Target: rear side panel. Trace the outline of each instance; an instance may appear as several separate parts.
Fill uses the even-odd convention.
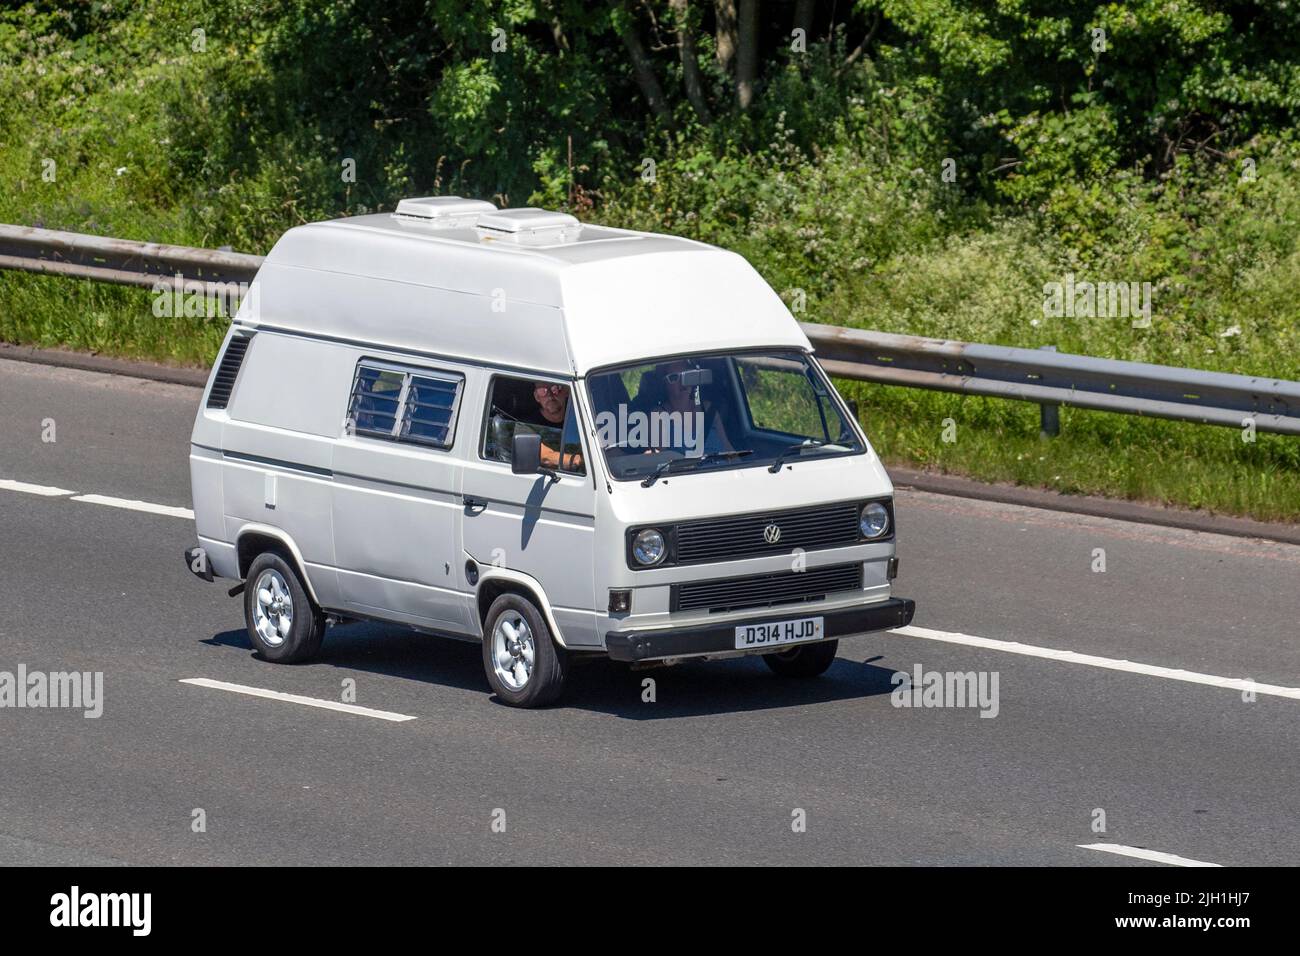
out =
[[[237,327],[231,326],[210,375],[197,411],[191,438],[190,466],[193,508],[199,544],[206,551],[213,570],[218,576],[231,578],[239,576],[233,546],[225,535],[223,484],[222,480],[223,464],[221,452],[222,429],[228,416],[225,408],[209,408],[213,386],[221,370],[222,361],[227,354],[230,341],[236,335]]]
[[[350,374],[349,350],[335,344],[259,331],[252,340],[222,428],[224,523],[224,539],[233,543],[245,525],[268,525],[283,531],[299,549],[319,601],[329,607],[338,603],[332,516],[333,444],[344,417],[347,385]]]

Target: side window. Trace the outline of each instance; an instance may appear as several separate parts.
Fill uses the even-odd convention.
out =
[[[461,382],[460,378],[444,377],[433,377],[421,374],[411,374],[409,382],[400,437],[441,447],[449,447],[452,441],[453,429]]]
[[[349,407],[348,430],[353,434],[445,448],[452,446],[463,380],[461,376],[429,370],[410,370],[362,359],[358,364]]]
[[[356,434],[388,438],[393,437],[400,409],[401,397],[405,376],[398,371],[360,364],[355,378],[349,418]]]
[[[516,431],[538,432],[542,440],[541,456],[543,465],[569,474],[586,475],[575,405],[571,399],[571,386],[559,383],[497,376],[492,382],[488,398],[481,456],[486,459],[506,463],[510,463],[513,438]]]

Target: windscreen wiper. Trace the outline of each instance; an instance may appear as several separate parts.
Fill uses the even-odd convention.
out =
[[[786,459],[793,455],[800,453],[804,450],[824,446],[827,442],[811,439],[804,442],[791,445],[784,449],[776,458],[768,470],[772,473],[779,472]]]
[[[684,462],[690,463],[691,469],[712,461],[733,459],[753,454],[753,450],[731,450],[710,453],[699,457],[693,457],[670,459],[662,463],[649,475],[641,483],[642,487],[650,487],[657,481],[660,476],[674,470],[677,465]]]

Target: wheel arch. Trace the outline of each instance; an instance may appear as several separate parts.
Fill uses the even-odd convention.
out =
[[[280,529],[260,524],[247,524],[240,529],[235,539],[236,555],[240,579],[246,579],[249,567],[258,554],[268,551],[278,551],[293,564],[310,598],[319,608],[320,602],[306,569],[306,564],[299,549],[291,537]]]
[[[485,627],[487,612],[495,600],[504,593],[515,593],[531,601],[541,612],[558,646],[567,648],[563,635],[556,621],[550,604],[540,583],[534,578],[521,572],[503,568],[483,567],[475,593],[476,607],[481,630]]]

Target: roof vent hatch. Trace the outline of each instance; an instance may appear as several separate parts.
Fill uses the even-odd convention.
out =
[[[437,228],[471,228],[482,215],[497,212],[497,207],[490,202],[463,198],[455,196],[436,196],[401,199],[392,217],[401,222]]]
[[[504,242],[529,246],[551,246],[576,241],[583,230],[583,224],[572,215],[533,208],[515,208],[501,210],[480,216],[475,224],[480,240],[486,242]]]

